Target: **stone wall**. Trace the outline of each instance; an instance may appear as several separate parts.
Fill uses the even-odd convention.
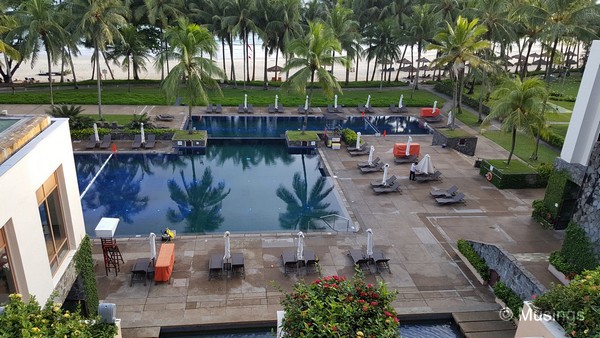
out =
[[[474,156],[476,148],[477,142],[477,136],[462,137],[448,138],[443,134],[436,130],[433,131],[432,145],[438,145],[442,146],[445,145],[446,147],[454,149],[460,152],[470,156]]]
[[[58,283],[54,291],[57,293],[56,297],[60,303],[64,303],[65,300],[69,292],[77,277],[77,272],[75,266],[75,259],[72,259],[67,268],[65,272]]]
[[[589,164],[585,173],[582,184],[582,188],[572,220],[583,228],[592,244],[592,248],[596,254],[600,256],[600,143],[596,142],[590,156]]]
[[[498,274],[502,282],[519,295],[522,300],[531,300],[533,295],[540,295],[546,292],[546,288],[511,254],[502,248],[495,245],[481,242],[468,241],[480,257],[484,259],[489,268],[495,270]]]
[[[583,179],[586,171],[586,167],[578,163],[569,163],[559,157],[556,157],[554,163],[554,169],[558,171],[564,170],[568,173],[571,181],[580,186],[582,185]]]

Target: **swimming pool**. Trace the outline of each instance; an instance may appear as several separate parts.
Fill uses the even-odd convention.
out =
[[[0,133],[1,133],[6,130],[17,122],[19,121],[19,119],[11,118],[0,118]]]
[[[288,130],[298,130],[302,129],[303,116],[254,116],[241,115],[237,116],[193,116],[193,127],[199,130],[207,130],[210,138],[279,138]],[[430,129],[421,123],[417,118],[410,116],[374,116],[356,117],[352,116],[339,120],[327,119],[321,116],[309,116],[306,130],[323,131],[326,127],[330,132],[336,128],[343,129],[348,128],[366,135],[373,135],[377,133],[390,135],[397,134],[430,134]]]
[[[263,232],[289,230],[318,231],[331,230],[319,217],[336,214],[349,218],[330,177],[322,176],[321,161],[318,155],[289,154],[283,141],[230,141],[210,142],[205,155],[139,154],[115,154],[101,169],[109,154],[76,154],[75,159],[80,193],[86,192],[81,200],[87,233],[93,235],[93,231],[101,217],[115,217],[121,219],[115,236],[146,235],[150,232],[160,233],[166,227],[176,230],[178,234],[198,234],[228,231],[237,232]]]

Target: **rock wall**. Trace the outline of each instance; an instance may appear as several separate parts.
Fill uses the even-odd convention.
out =
[[[600,143],[597,142],[592,150],[589,162],[581,187],[582,187],[575,211],[572,220],[583,228],[592,244],[592,247],[596,255],[600,256]]]
[[[586,171],[586,167],[578,163],[571,163],[567,162],[560,157],[556,157],[554,163],[554,169],[558,171],[564,170],[568,173],[571,181],[580,186],[582,185],[583,179]]]
[[[448,138],[444,135],[436,130],[434,130],[433,135],[432,141],[432,145],[439,145],[454,149],[460,152],[470,156],[474,156],[477,144],[477,136],[464,137]]]
[[[69,292],[77,277],[77,272],[75,266],[75,259],[72,259],[67,268],[65,272],[58,283],[54,291],[57,293],[56,297],[60,303],[64,303],[65,300]]]
[[[511,254],[502,248],[495,245],[481,242],[468,241],[480,257],[484,259],[489,268],[495,270],[498,274],[502,282],[519,295],[522,300],[531,300],[533,295],[540,295],[546,292],[546,288]]]

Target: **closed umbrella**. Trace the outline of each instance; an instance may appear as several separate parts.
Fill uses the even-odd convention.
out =
[[[140,123],[140,127],[141,139],[141,143],[145,143],[145,137],[144,128],[144,124],[142,123]]]
[[[406,156],[410,156],[410,148],[412,140],[412,137],[410,136],[409,135],[408,140],[406,146],[405,154]]]
[[[98,131],[97,124],[95,123],[94,122],[93,127],[95,140],[97,143],[100,142]]]
[[[371,228],[370,228],[366,230],[367,234],[367,256],[370,257],[373,255],[373,232]]]
[[[278,95],[275,95],[275,107],[274,105],[275,109],[277,109],[278,105]]]
[[[151,259],[155,261],[157,256],[156,245],[156,234],[152,233],[150,233],[149,236],[149,243],[150,247]]]
[[[297,260],[299,261],[303,261],[304,259],[303,255],[304,247],[304,237],[305,237],[302,231],[301,231],[297,233],[298,238],[297,247]]]
[[[361,134],[361,132],[357,132],[357,137],[355,147],[356,149],[360,148]]]
[[[450,111],[448,115],[448,121],[447,125],[450,126],[453,124],[454,116],[452,111]]]
[[[368,107],[370,107],[370,103],[371,95],[368,95],[368,98],[365,106]]]
[[[374,146],[370,146],[370,148],[368,160],[368,164],[371,165],[372,165],[374,150]]]
[[[433,112],[435,115],[435,113],[437,106],[437,101],[434,101],[433,108]]]
[[[230,233],[231,232],[227,231],[224,233],[225,243],[225,251],[224,255],[223,260],[227,261],[231,259],[230,240]]]
[[[247,109],[247,94],[245,94],[244,99],[244,109]]]
[[[399,100],[398,107],[401,108],[403,104],[403,95],[401,95]]]
[[[304,109],[305,109],[305,112],[308,112],[309,100],[309,96],[307,95],[306,97]]]
[[[386,184],[388,174],[389,164],[386,163],[383,168],[384,168],[382,180],[381,184],[384,185]]]
[[[416,165],[416,169],[419,173],[424,174],[433,174],[434,172],[434,168],[430,157],[427,153],[424,158]]]
[[[334,97],[334,108],[337,108],[338,102],[338,97],[337,93]]]

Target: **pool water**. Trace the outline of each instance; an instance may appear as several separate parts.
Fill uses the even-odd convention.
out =
[[[75,158],[80,194],[89,186],[82,199],[83,211],[87,233],[93,235],[94,229],[102,217],[115,217],[121,219],[115,236],[146,235],[150,232],[161,233],[167,226],[180,234],[199,234],[228,231],[237,232],[263,232],[287,230],[318,231],[331,230],[319,219],[323,216],[336,214],[349,218],[347,211],[342,205],[330,178],[322,175],[320,159],[318,155],[289,154],[283,142],[246,141],[210,142],[205,155],[144,154],[115,154],[100,171],[109,154],[76,154]]]
[[[193,127],[199,130],[207,130],[210,138],[279,138],[288,130],[301,130],[304,116],[242,116],[208,116],[194,117]],[[390,135],[395,134],[427,134],[431,131],[416,118],[411,116],[384,116],[346,117],[340,120],[333,120],[320,116],[309,116],[306,130],[321,131],[326,129],[330,131],[348,128],[365,135],[373,135],[377,133]]]
[[[0,118],[0,133],[1,133],[20,120],[17,119],[14,119]]]

